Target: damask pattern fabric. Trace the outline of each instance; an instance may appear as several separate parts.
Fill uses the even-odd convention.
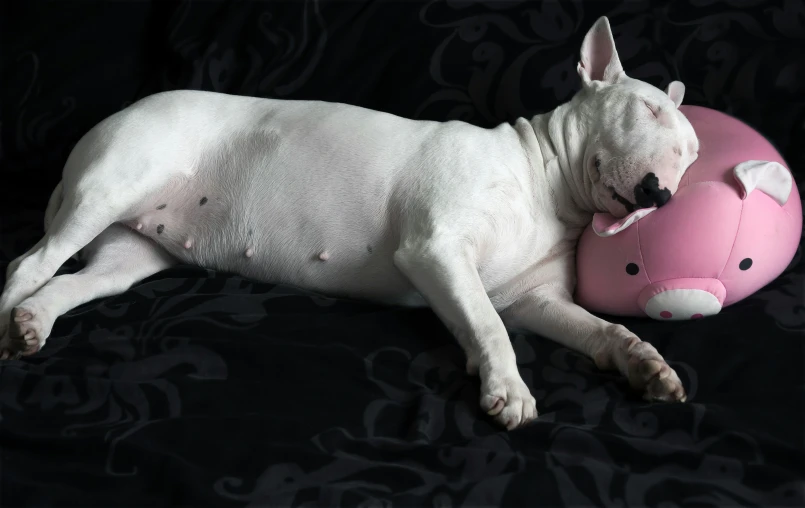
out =
[[[85,304],[59,319],[43,351],[31,358],[0,363],[0,506],[664,506],[692,505],[805,506],[805,265],[801,249],[785,273],[755,295],[704,320],[668,323],[637,319],[616,319],[656,346],[681,376],[690,397],[686,404],[646,404],[615,374],[599,371],[584,357],[537,336],[512,335],[522,375],[538,401],[539,421],[510,433],[497,428],[478,409],[479,381],[465,374],[463,352],[431,311],[333,299],[185,265],[152,276],[121,295]],[[625,72],[660,87],[678,78],[687,86],[685,102],[723,110],[758,129],[776,145],[795,173],[801,196],[805,196],[805,5],[802,1],[704,0],[610,2],[495,0],[450,0],[441,2],[300,0],[275,2],[4,2],[2,6],[2,126],[0,198],[0,269],[40,239],[45,206],[72,146],[95,123],[140,98],[166,89],[200,89],[255,96],[344,102],[418,119],[459,119],[486,127],[549,110],[570,98],[580,85],[575,69],[583,34],[601,14],[609,16]],[[71,260],[59,273],[75,272],[79,265]]]

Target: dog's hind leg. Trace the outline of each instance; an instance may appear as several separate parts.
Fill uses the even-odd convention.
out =
[[[112,122],[92,130],[78,143],[65,164],[61,190],[62,200],[44,236],[28,253],[13,261],[9,267],[7,280],[0,299],[0,351],[9,349],[9,324],[12,310],[46,284],[66,260],[77,253],[113,223],[125,220],[135,214],[149,194],[157,191],[180,170],[188,166],[176,157],[166,162],[159,151],[151,150],[146,154],[132,153],[132,147],[140,146],[131,140],[150,140],[146,137],[155,133],[144,130],[138,123],[128,128],[126,122],[111,116]]]
[[[16,354],[30,355],[40,350],[49,335],[56,319],[68,311],[89,301],[122,293],[139,281],[175,264],[176,260],[160,247],[148,238],[138,234],[119,224],[112,224],[82,250],[82,258],[86,260],[86,266],[77,273],[57,276],[12,309],[8,337],[8,348],[0,352],[0,360]]]
[[[63,197],[62,193],[63,183],[60,181],[52,193],[45,212],[44,223],[44,231],[47,231],[61,205]],[[6,282],[10,279],[16,270],[20,262],[38,248],[44,239],[43,238],[27,252],[11,261],[7,267],[6,276]],[[3,330],[0,326],[0,337]]]
[[[12,262],[8,271],[9,276],[0,299],[0,350],[9,349],[8,331],[11,309],[30,296],[47,283],[64,262],[83,248],[106,228],[118,219],[112,207],[106,206],[93,196],[88,199],[78,199],[66,200],[55,216],[52,224],[41,240],[24,255]]]

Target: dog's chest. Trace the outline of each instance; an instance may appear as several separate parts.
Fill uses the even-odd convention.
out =
[[[497,237],[485,260],[479,267],[479,273],[490,297],[496,308],[505,308],[525,293],[539,286],[550,284],[564,286],[571,290],[574,283],[574,257],[579,231],[569,227],[555,216],[546,213],[535,217],[524,217],[520,225]]]

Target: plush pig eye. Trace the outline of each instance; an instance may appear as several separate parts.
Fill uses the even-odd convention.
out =
[[[739,264],[739,268],[744,271],[749,269],[752,266],[753,262],[751,258],[744,258]]]
[[[634,263],[630,263],[626,265],[626,270],[627,274],[631,275],[635,275],[639,273],[639,266]]]

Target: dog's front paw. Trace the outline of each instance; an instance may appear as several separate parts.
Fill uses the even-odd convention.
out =
[[[523,425],[537,418],[536,401],[518,373],[498,373],[492,372],[482,379],[480,406],[488,414],[493,416],[496,422],[511,430]]]
[[[646,400],[669,402],[684,402],[687,397],[683,386],[677,374],[666,362],[651,344],[644,342],[638,342],[628,349],[627,374],[630,384],[635,388],[642,391]]]

